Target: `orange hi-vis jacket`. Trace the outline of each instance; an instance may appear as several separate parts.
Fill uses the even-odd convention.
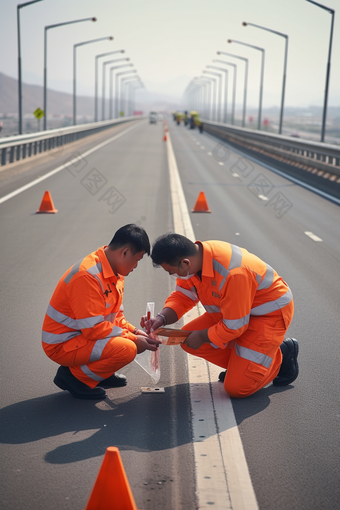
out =
[[[200,301],[208,314],[212,314],[216,323],[208,329],[208,336],[213,347],[225,349],[228,342],[241,336],[247,329],[252,316],[264,316],[280,314],[288,328],[292,315],[292,307],[287,305],[293,301],[292,293],[288,286],[272,267],[245,249],[222,241],[208,241],[204,242],[196,241],[203,246],[203,261],[201,278],[196,274],[188,280],[176,279],[176,289],[167,299],[164,306],[174,309],[179,319],[196,304]]]
[[[83,346],[89,341],[94,341],[94,350],[102,352],[109,340],[113,337],[121,337],[133,340],[137,338],[132,332],[136,329],[125,318],[123,312],[124,277],[114,273],[108,261],[104,251],[105,245],[73,265],[62,277],[58,283],[48,306],[43,325],[42,342],[45,353],[53,359],[53,353],[62,345],[66,352],[73,351]]]

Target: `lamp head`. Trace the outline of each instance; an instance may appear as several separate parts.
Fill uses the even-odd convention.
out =
[[[110,35],[109,40],[113,40],[114,38],[115,37],[111,36]]]
[[[129,59],[131,58],[126,58],[127,61],[131,60]]]
[[[232,43],[232,40],[230,39],[227,40],[228,43]]]
[[[247,23],[246,22],[242,22],[243,27],[244,26],[247,26]]]
[[[121,50],[121,53],[125,53],[125,50]]]
[[[94,16],[92,19],[93,22],[96,22],[97,20],[96,16],[95,18]]]

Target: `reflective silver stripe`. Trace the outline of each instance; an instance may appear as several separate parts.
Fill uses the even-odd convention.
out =
[[[89,363],[91,362],[98,361],[101,357],[103,351],[110,339],[111,338],[104,338],[106,339],[102,339],[95,341],[92,351],[90,356]]]
[[[290,303],[293,298],[292,292],[289,288],[288,291],[278,299],[273,301],[268,302],[251,309],[250,314],[251,315],[259,316],[261,315],[265,315],[280,309]]]
[[[55,334],[43,331],[42,332],[42,340],[44,343],[51,344],[56,344],[66,342],[71,339],[77,337],[75,336],[80,336],[80,331],[72,331],[64,333],[59,334]]]
[[[117,326],[113,326],[112,330],[106,338],[105,336],[105,339],[108,338],[116,337],[121,335],[123,330],[119,327]]]
[[[223,277],[219,287],[219,291],[222,288],[229,273],[229,272],[224,266],[214,259],[213,260],[213,268],[219,275]]]
[[[270,287],[272,285],[274,277],[274,270],[270,265],[266,264],[267,268],[266,274],[265,275],[263,279],[258,288],[258,290],[266,289]]]
[[[113,305],[107,302],[105,304],[106,309],[107,308],[108,308],[112,306]]]
[[[198,298],[197,294],[191,291],[192,290],[185,289],[181,287],[178,285],[176,285],[176,289],[175,290],[180,292],[187,296],[189,298],[194,301],[196,301]]]
[[[98,274],[102,272],[102,266],[100,262],[97,262],[99,263],[87,269],[87,272],[94,276],[94,275]]]
[[[96,278],[100,284],[103,294],[104,292],[104,288],[102,283],[98,275],[96,274],[92,275],[95,277],[93,278]]]
[[[272,358],[264,354],[245,347],[241,346],[236,343],[235,344],[235,349],[236,353],[238,356],[261,365],[265,367],[265,368],[269,368],[272,362]]]
[[[87,365],[83,365],[79,367],[83,372],[86,375],[90,378],[96,381],[100,381],[99,382],[104,380],[105,379],[101,377],[96,374],[89,369]]]
[[[219,307],[214,305],[205,305],[202,303],[205,309],[208,313],[221,313],[221,311]]]
[[[241,267],[242,261],[242,254],[241,250],[238,246],[232,245],[231,244],[232,252],[231,258],[228,269],[229,271],[235,268],[237,268]]]
[[[211,342],[210,341],[210,345],[215,349],[221,348],[215,344]]]
[[[63,314],[55,309],[49,304],[46,312],[48,316],[56,322],[60,324],[64,325],[70,328],[79,330],[80,329],[84,329],[93,327],[104,320],[104,316],[103,315],[79,319],[74,319],[68,316]]]
[[[82,258],[81,260],[74,264],[67,276],[65,277],[64,281],[67,285],[68,284],[74,275],[78,272],[79,272],[80,266],[83,260]]]
[[[120,311],[124,312],[122,311],[124,311],[124,307],[122,303],[121,305],[120,307]]]
[[[111,313],[105,316],[104,315],[104,320],[106,321],[113,322],[117,314],[115,312],[111,312]]]
[[[261,277],[262,279],[261,275],[257,274],[256,275],[256,280],[259,286],[261,282]]]
[[[223,319],[223,323],[227,326],[227,328],[232,330],[236,330],[248,324],[249,322],[249,320],[250,314],[247,315],[239,319],[232,320],[230,319]]]

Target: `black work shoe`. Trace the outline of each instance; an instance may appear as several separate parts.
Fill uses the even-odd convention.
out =
[[[106,393],[104,389],[100,387],[91,388],[84,383],[79,380],[73,375],[68,367],[60,366],[54,379],[54,382],[60,389],[69,391],[73,397],[81,399],[103,399],[106,397]]]
[[[114,373],[113,375],[107,378],[100,382],[100,386],[104,388],[122,387],[127,385],[127,380],[126,376],[122,374]]]
[[[227,370],[226,372],[226,370],[221,372],[220,373],[218,379],[220,382],[224,382]]]
[[[283,342],[280,346],[281,351],[283,356],[281,367],[277,376],[273,381],[273,385],[278,386],[284,386],[289,384],[293,382],[298,376],[299,368],[297,360],[299,349],[298,342],[293,338],[289,338]]]

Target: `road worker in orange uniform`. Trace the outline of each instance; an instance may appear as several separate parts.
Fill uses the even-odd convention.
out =
[[[123,312],[124,277],[134,270],[145,253],[150,254],[150,244],[146,231],[136,225],[130,224],[118,229],[109,245],[100,248],[75,264],[62,276],[53,294],[44,319],[42,335],[43,348],[48,357],[60,365],[53,382],[60,388],[69,391],[75,398],[92,399],[102,399],[106,397],[105,388],[117,387],[126,385],[126,376],[114,373],[134,360],[136,354],[149,350],[157,350],[159,343],[132,325],[125,318]]]
[[[224,383],[225,390],[231,397],[240,398],[249,396],[273,381],[274,385],[283,386],[291,383],[298,377],[298,342],[294,339],[284,340],[285,334],[292,320],[294,309],[292,293],[288,286],[273,268],[243,248],[221,241],[192,242],[184,236],[170,233],[158,238],[153,246],[151,257],[155,266],[160,266],[172,276],[176,278],[176,290],[167,298],[163,310],[155,318],[148,321],[143,316],[140,323],[149,332],[177,321],[200,301],[207,312],[187,324],[182,328],[192,332],[181,346],[186,352],[200,357],[225,369],[218,378]]]

